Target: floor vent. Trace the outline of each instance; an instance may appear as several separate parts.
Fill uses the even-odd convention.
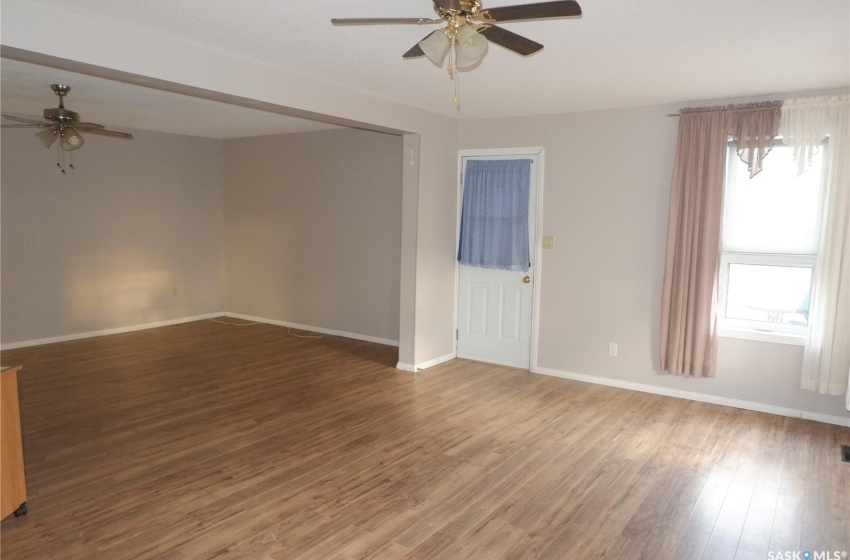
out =
[[[850,445],[842,445],[841,447],[841,451],[842,461],[850,463]]]

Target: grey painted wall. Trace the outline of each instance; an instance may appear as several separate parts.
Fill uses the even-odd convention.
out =
[[[76,170],[63,175],[56,168],[56,150],[44,148],[29,130],[5,130],[2,135],[2,264],[2,343],[9,343],[123,327],[222,311],[224,302],[223,273],[223,216],[222,145],[220,141],[134,130],[137,139],[127,142],[88,135],[85,146],[74,154]]]
[[[449,356],[454,352],[455,294],[456,263],[457,193],[458,172],[457,167],[458,131],[441,125],[436,118],[432,130],[422,136],[419,170],[421,179],[418,192],[417,213],[415,308],[415,350],[414,363],[418,365],[432,360]]]
[[[837,416],[848,416],[841,397],[823,396],[799,389],[802,347],[733,339],[720,340],[718,371],[715,379],[678,377],[659,373],[660,310],[669,190],[678,123],[664,114],[678,111],[678,105],[519,118],[462,121],[461,149],[546,146],[543,234],[556,236],[556,249],[542,251],[541,308],[539,320],[539,363],[541,367],[750,401]],[[619,343],[619,357],[612,358],[607,355],[609,341]]]
[[[222,142],[145,132],[129,143],[94,138],[76,155],[77,171],[64,177],[55,170],[55,153],[33,142],[20,142],[25,131],[5,131],[2,138],[2,342],[6,343],[125,326],[220,311],[231,311],[397,340],[399,334],[401,137],[348,130]],[[820,396],[799,389],[800,347],[722,338],[716,379],[679,378],[658,373],[657,357],[661,280],[669,187],[677,123],[663,115],[679,108],[672,106],[535,117],[462,121],[461,149],[546,145],[544,231],[557,237],[556,250],[542,252],[540,366],[835,415],[846,415],[841,398]],[[444,241],[427,246],[428,254],[441,255],[454,246],[454,156],[442,154],[446,169],[438,199],[449,201],[439,209],[421,201],[419,211],[443,228],[423,233]],[[450,350],[452,330],[424,323],[419,327],[441,342],[414,360],[437,357]],[[416,276],[439,274],[452,255],[417,267]],[[607,342],[619,342],[620,357],[607,357]],[[440,314],[451,313],[446,305],[433,305]],[[435,283],[450,291],[452,282]],[[358,182],[357,190],[342,187]]]
[[[334,131],[226,140],[224,156],[226,235],[226,303],[227,311],[392,340],[399,339],[399,296],[401,256],[402,137],[350,129]]]
[[[55,168],[56,151],[44,149],[28,131],[4,131],[2,142],[2,343],[12,343],[150,323],[227,310],[393,340],[399,339],[402,137],[354,130],[221,141],[139,131],[131,143],[91,137],[83,149],[75,153],[76,170],[64,176]]]

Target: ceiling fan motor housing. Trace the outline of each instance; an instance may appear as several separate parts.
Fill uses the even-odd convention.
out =
[[[68,110],[64,108],[51,108],[43,110],[43,115],[45,119],[57,122],[70,123],[79,122],[79,114],[73,111]]]
[[[440,17],[444,17],[452,15],[463,15],[470,16],[478,14],[482,6],[480,0],[438,0],[434,2],[434,9]]]

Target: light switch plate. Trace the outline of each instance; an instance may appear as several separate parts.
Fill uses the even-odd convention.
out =
[[[543,249],[554,249],[555,247],[555,237],[553,236],[544,236],[542,241],[542,245]]]

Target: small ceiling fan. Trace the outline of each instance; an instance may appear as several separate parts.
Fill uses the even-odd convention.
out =
[[[50,87],[59,98],[59,108],[48,108],[43,111],[43,116],[46,122],[2,114],[2,117],[17,122],[13,124],[2,124],[2,128],[39,128],[43,129],[35,135],[45,147],[50,148],[58,139],[57,149],[59,153],[59,160],[56,165],[65,173],[61,152],[78,150],[84,145],[85,140],[81,133],[92,134],[122,139],[134,139],[131,134],[109,130],[102,125],[88,122],[80,122],[79,114],[64,107],[64,99],[70,91],[70,86],[53,83]],[[73,162],[69,165],[73,170]]]
[[[455,79],[456,70],[474,68],[486,55],[489,41],[523,56],[530,56],[543,49],[543,45],[494,24],[502,23],[582,16],[581,6],[574,0],[563,0],[485,9],[480,0],[432,0],[436,18],[335,18],[330,21],[335,25],[410,24],[415,25],[445,24],[444,28],[430,33],[405,53],[402,58],[408,59],[426,57],[440,68],[449,54],[448,74]],[[455,103],[457,103],[457,79],[456,84]]]

